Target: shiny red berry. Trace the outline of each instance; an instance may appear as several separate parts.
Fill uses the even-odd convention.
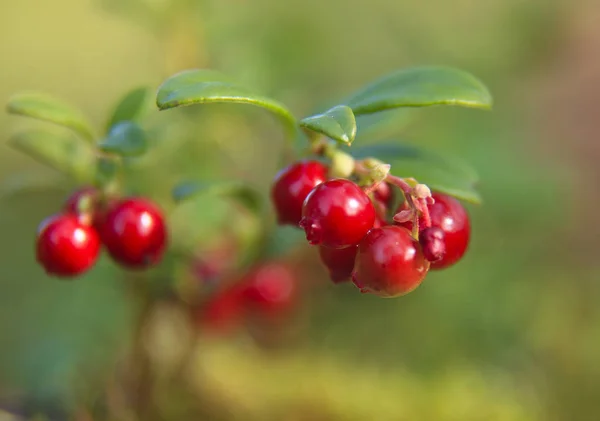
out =
[[[444,241],[446,252],[442,259],[431,264],[431,269],[437,270],[446,268],[451,266],[458,262],[464,255],[468,247],[470,236],[470,222],[468,213],[458,200],[450,196],[436,192],[431,195],[436,202],[432,205],[428,206],[432,226],[442,229],[444,233]],[[412,221],[400,224],[410,230],[412,229]],[[420,219],[420,230],[424,228],[424,222]]]
[[[306,197],[312,189],[323,182],[327,179],[327,167],[323,164],[317,161],[302,161],[294,164],[280,171],[276,177],[271,192],[271,197],[276,211],[279,224],[289,224],[297,226],[302,216],[302,206]]]
[[[272,316],[278,316],[286,313],[294,307],[297,297],[297,282],[295,274],[289,266],[283,263],[275,262],[260,265],[252,270],[245,276],[243,282],[245,299],[250,308],[263,315]]]
[[[446,251],[444,231],[438,227],[429,227],[419,232],[419,243],[421,244],[424,256],[428,261],[433,262],[441,261],[445,255]]]
[[[108,209],[103,222],[101,232],[101,238],[109,253],[114,260],[124,266],[132,269],[148,267],[159,262],[164,252],[167,239],[167,235],[164,218],[160,209],[151,201],[141,198],[128,198],[123,200],[116,202]]]
[[[39,225],[37,241],[37,260],[49,275],[61,277],[74,277],[87,271],[95,264],[100,250],[100,240],[96,231],[92,228],[81,223],[75,215],[67,214],[59,214],[46,219]]]
[[[370,293],[384,297],[393,297],[406,294],[417,288],[425,277],[428,271],[429,265],[422,252],[420,244],[413,238],[407,229],[397,226],[388,226],[381,228],[372,229],[359,245],[352,279],[355,285],[364,293]]]
[[[341,249],[335,249],[322,246],[319,246],[319,255],[322,262],[327,268],[331,279],[334,283],[339,283],[349,281],[354,267],[355,259],[357,252],[359,246],[353,246]]]
[[[95,187],[91,186],[86,186],[75,191],[68,197],[63,206],[63,210],[68,213],[75,215],[79,218],[81,222],[99,228],[99,224],[101,220],[100,215],[101,211],[100,207],[101,203],[101,191]]]
[[[392,205],[394,201],[394,192],[392,188],[389,183],[384,182],[380,182],[377,186],[373,192],[373,198],[388,207]]]
[[[374,225],[376,218],[376,211],[370,199],[358,185],[346,179],[334,179],[325,182],[314,188],[307,197],[303,206],[303,211],[300,225],[305,231],[307,240],[313,245],[321,245],[333,248],[342,248],[357,245],[366,234]]]

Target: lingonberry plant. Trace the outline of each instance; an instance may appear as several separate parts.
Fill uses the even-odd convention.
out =
[[[92,126],[81,112],[49,95],[27,92],[11,97],[7,111],[62,126],[63,131],[30,130],[14,135],[9,145],[66,175],[65,183],[73,190],[55,215],[42,222],[34,239],[37,261],[49,276],[71,279],[86,274],[104,254],[120,268],[142,303],[138,326],[142,326],[159,300],[175,301],[200,331],[230,332],[247,320],[278,326],[274,321],[292,314],[300,302],[304,286],[298,269],[291,268],[284,255],[298,242],[280,236],[276,224],[292,227],[317,252],[333,283],[356,285],[358,291],[391,298],[416,290],[431,269],[443,269],[458,263],[467,251],[470,235],[470,221],[461,201],[480,202],[475,186],[478,177],[465,165],[452,158],[394,140],[369,139],[374,132],[372,114],[382,113],[382,119],[394,117],[393,109],[448,105],[486,109],[492,106],[491,94],[479,80],[464,71],[443,67],[423,67],[398,71],[365,86],[333,107],[299,120],[282,103],[257,93],[214,70],[199,69],[179,72],[159,86],[154,102],[160,111],[197,104],[239,103],[262,107],[282,121],[287,139],[280,158],[268,155],[263,159],[282,163],[269,188],[262,193],[242,179],[205,182],[198,179],[173,180],[163,167],[152,168],[155,176],[173,181],[169,201],[151,191],[141,193],[130,184],[147,152],[172,139],[160,139],[160,133],[170,138],[182,121],[176,112],[162,115],[161,130],[156,130],[156,118],[145,118],[149,88],[132,89],[116,104],[103,131]],[[226,216],[224,223],[216,227],[193,216],[211,208]],[[132,388],[147,391],[142,373]],[[137,366],[145,362],[135,351],[131,363]],[[218,239],[210,243],[206,232],[212,228]]]
[[[485,86],[468,73],[446,67],[424,67],[395,72],[368,85],[330,109],[297,121],[289,109],[277,101],[255,93],[214,70],[191,70],[178,73],[164,82],[158,89],[156,103],[160,110],[201,103],[227,102],[244,103],[260,106],[272,112],[282,120],[289,138],[297,144],[308,141],[308,145],[276,175],[271,188],[271,198],[278,223],[303,228],[309,245],[319,245],[319,254],[335,283],[352,278],[361,291],[386,296],[401,295],[416,288],[430,269],[442,269],[456,264],[466,252],[470,234],[469,216],[457,198],[478,203],[472,173],[431,152],[389,142],[370,144],[358,149],[350,148],[357,137],[361,116],[397,108],[449,105],[488,109],[493,101]],[[136,197],[123,189],[124,168],[147,151],[147,133],[137,120],[147,91],[137,89],[131,92],[116,106],[104,136],[98,137],[81,112],[47,95],[28,93],[13,96],[8,105],[8,112],[48,121],[71,129],[81,140],[38,131],[19,134],[12,139],[13,146],[69,174],[82,185],[66,201],[62,213],[38,232],[38,260],[48,273],[55,276],[70,277],[81,274],[92,267],[97,257],[100,242],[115,262],[128,269],[143,270],[160,262],[171,239],[163,209],[149,198]],[[209,185],[186,181],[173,188],[173,196],[177,204],[201,192],[233,197],[250,210],[260,209],[261,196],[240,180]],[[422,164],[418,180],[402,168],[407,158]],[[82,151],[74,157],[59,153],[76,142]]]

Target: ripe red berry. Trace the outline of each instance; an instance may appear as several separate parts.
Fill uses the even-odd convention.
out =
[[[302,206],[306,197],[312,189],[327,179],[327,167],[318,161],[302,161],[294,164],[280,171],[276,177],[271,192],[271,196],[277,215],[279,224],[289,224],[297,226],[302,216]]]
[[[423,253],[426,259],[431,262],[441,261],[446,252],[445,239],[444,231],[438,227],[429,227],[419,232],[419,241],[422,247]]]
[[[353,270],[358,246],[353,246],[341,249],[335,249],[322,246],[319,246],[319,255],[322,262],[327,268],[329,272],[330,278],[334,283],[339,283],[349,281]]]
[[[387,226],[382,228],[378,228],[371,230],[359,245],[352,279],[355,285],[364,293],[371,293],[383,297],[393,297],[406,294],[418,287],[428,272],[429,264],[423,255],[420,244],[413,238],[407,229],[397,226]]]
[[[291,268],[287,264],[276,262],[273,262],[261,265],[250,271],[244,278],[241,285],[244,285],[244,295],[246,302],[250,308],[263,315],[272,316],[278,316],[290,310],[294,306],[297,296],[297,280]]]
[[[147,267],[160,261],[164,251],[167,239],[166,227],[161,210],[151,201],[141,198],[128,198],[114,203],[107,211],[102,224],[101,235],[102,240],[112,258],[123,266],[134,269]]]
[[[244,299],[241,288],[237,285],[233,285],[218,292],[207,301],[197,308],[193,313],[193,317],[195,321],[201,328],[208,329],[215,333],[228,333],[239,326],[243,322],[244,316]]]
[[[456,199],[450,196],[438,192],[431,194],[436,203],[428,206],[432,226],[440,228],[444,233],[444,241],[446,252],[442,259],[431,264],[431,269],[437,270],[446,268],[451,266],[458,262],[463,256],[467,250],[470,238],[470,223],[468,214],[460,202]],[[400,225],[405,227],[411,231],[413,223],[409,221]],[[419,220],[420,230],[424,229],[424,225],[422,219]]]
[[[44,268],[47,274],[62,277],[74,277],[87,271],[95,264],[100,250],[100,238],[94,229],[81,223],[76,216],[68,214],[58,214],[43,220],[38,229],[37,246],[37,260]]]
[[[76,215],[80,214],[83,211],[93,210],[99,199],[100,191],[96,188],[92,186],[86,186],[74,191],[66,200],[63,207],[64,211]]]
[[[342,248],[357,245],[375,223],[376,215],[375,209],[370,199],[357,184],[345,179],[334,179],[325,182],[314,188],[307,197],[303,206],[303,211],[300,225],[305,231],[307,240],[313,245],[321,245],[333,248]]]
[[[385,182],[380,182],[377,186],[373,193],[373,198],[388,207],[392,205],[394,200],[394,193],[392,188],[389,184]]]

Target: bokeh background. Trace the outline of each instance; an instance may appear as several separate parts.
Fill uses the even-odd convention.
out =
[[[15,91],[44,90],[81,107],[99,127],[115,102],[126,90],[145,84],[154,88],[175,71],[197,67],[216,68],[288,104],[299,117],[336,100],[365,83],[397,68],[427,64],[445,64],[472,72],[488,85],[496,100],[493,112],[448,108],[420,109],[386,127],[396,137],[465,159],[479,172],[483,206],[467,206],[472,216],[473,237],[469,253],[460,264],[446,271],[431,274],[418,290],[404,298],[385,300],[359,294],[351,285],[332,286],[314,258],[314,251],[302,244],[292,253],[310,263],[306,282],[311,285],[301,317],[283,331],[276,346],[259,344],[243,333],[200,343],[186,372],[188,387],[181,391],[176,383],[155,394],[158,419],[252,420],[597,420],[600,415],[600,229],[598,225],[600,137],[600,2],[589,0],[388,1],[318,0],[25,0],[0,3],[0,99],[5,102]],[[71,185],[63,183],[64,191],[56,187],[6,195],[0,203],[0,393],[3,402],[28,402],[46,409],[92,401],[131,339],[136,307],[117,268],[104,258],[93,272],[72,283],[48,279],[34,261],[33,242],[38,221],[57,210]],[[265,194],[279,164],[276,157],[284,142],[281,128],[265,113],[240,107],[214,106],[150,114],[151,124],[168,124],[153,152],[134,174],[142,192],[165,202],[169,187],[182,176],[246,178]],[[0,181],[11,187],[25,179],[52,180],[58,175],[5,145],[9,135],[33,122],[0,114]],[[160,327],[152,338],[157,360],[167,365],[190,340],[179,313],[167,307],[158,313]],[[205,203],[180,221],[179,231],[224,216],[217,201]],[[199,234],[203,243],[218,241],[220,233],[236,224],[211,224]]]

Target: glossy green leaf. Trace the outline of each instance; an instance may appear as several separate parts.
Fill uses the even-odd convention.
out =
[[[116,124],[126,121],[138,121],[148,109],[148,106],[151,100],[151,90],[147,87],[138,87],[125,94],[117,104],[106,126],[106,131],[108,134]]]
[[[356,136],[357,129],[356,120],[351,108],[343,105],[339,105],[334,107],[323,113],[308,117],[301,120],[299,124],[304,128],[324,135],[339,142],[347,144],[351,144]]]
[[[396,136],[406,129],[409,124],[414,120],[415,114],[413,109],[407,108],[397,108],[376,113],[368,114],[364,114],[356,117],[357,131],[357,137],[361,142],[379,140]]]
[[[249,209],[256,212],[260,211],[262,207],[261,197],[257,191],[241,182],[228,182],[214,183],[191,181],[187,181],[179,184],[172,189],[172,196],[175,201],[179,202],[201,194],[231,197],[237,200]]]
[[[158,88],[156,103],[160,110],[164,110],[176,107],[207,103],[240,103],[258,106],[266,109],[275,114],[283,120],[290,133],[295,133],[296,120],[289,110],[281,103],[265,96],[258,94],[251,90],[238,84],[230,78],[216,71],[204,69],[182,71],[168,79]]]
[[[106,152],[114,153],[126,157],[136,157],[141,155],[146,151],[148,146],[145,131],[135,123],[130,121],[125,121],[119,123],[112,128],[107,137],[98,143],[98,148]]]
[[[373,157],[383,160],[391,165],[391,171],[393,175],[407,178],[412,177],[429,186],[432,190],[445,193],[466,201],[478,204],[481,203],[481,198],[475,188],[478,181],[478,177],[475,171],[467,164],[455,157],[440,154],[410,145],[394,142],[386,142],[353,149],[351,152],[353,156],[359,159]]]
[[[17,134],[8,141],[10,146],[55,169],[74,178],[79,181],[88,181],[92,180],[95,172],[95,166],[96,158],[92,146],[69,134],[59,135],[43,131],[30,131]]]
[[[54,123],[71,129],[89,140],[94,139],[93,130],[84,115],[78,110],[60,100],[41,93],[27,92],[14,95],[9,101],[7,105],[7,110],[9,113],[26,116]]]
[[[485,85],[471,74],[460,70],[444,67],[420,67],[398,71],[382,78],[368,85],[351,96],[344,103],[353,109],[355,115],[368,114],[400,107],[420,107],[438,105],[451,105],[475,108],[489,109],[492,105],[492,97]]]

